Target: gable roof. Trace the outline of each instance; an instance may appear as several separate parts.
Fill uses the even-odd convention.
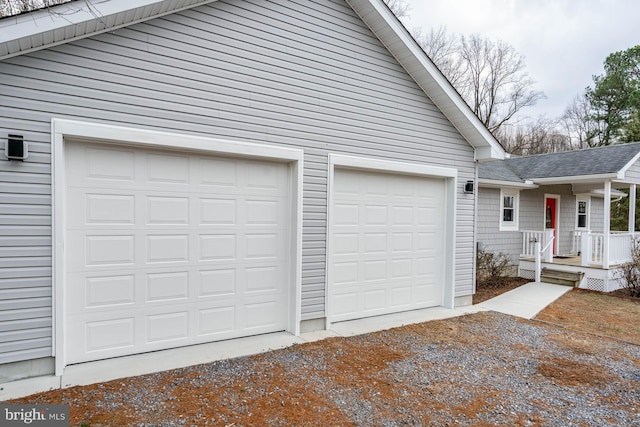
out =
[[[593,181],[611,179],[624,179],[624,174],[628,168],[640,158],[640,142],[634,142],[580,150],[512,158],[479,164],[479,180],[484,181],[500,181],[518,184],[529,182],[538,184],[547,183],[569,183],[577,181]]]
[[[0,20],[0,61],[8,58],[113,30],[212,2],[217,0],[94,0],[90,2],[74,1],[49,8],[6,18]],[[476,160],[504,159],[505,154],[503,148],[472,111],[466,103],[382,0],[345,0],[353,9],[426,94],[475,150]]]

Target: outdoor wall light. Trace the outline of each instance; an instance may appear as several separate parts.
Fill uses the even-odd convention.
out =
[[[473,194],[474,192],[474,182],[472,181],[467,181],[464,186],[464,193],[469,194]]]
[[[7,140],[5,147],[5,153],[6,157],[10,160],[18,160],[22,161],[28,157],[28,144],[24,140],[22,135],[9,134]]]

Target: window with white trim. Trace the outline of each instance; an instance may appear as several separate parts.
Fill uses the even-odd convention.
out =
[[[500,195],[500,231],[518,231],[519,202],[519,192],[511,190],[501,190]]]
[[[590,201],[590,197],[578,197],[576,200],[576,230],[589,230],[589,219]]]

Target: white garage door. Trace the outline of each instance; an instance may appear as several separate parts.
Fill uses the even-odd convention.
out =
[[[443,304],[444,273],[445,181],[441,179],[342,169],[335,169],[333,199],[331,210],[329,284],[329,320],[334,322],[439,305]]]
[[[65,302],[65,345],[67,363],[79,362],[275,331],[286,330],[289,307],[290,170],[287,164],[135,148],[74,142],[66,144]]]

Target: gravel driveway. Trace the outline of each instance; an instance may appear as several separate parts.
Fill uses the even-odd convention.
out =
[[[58,390],[28,397],[15,402],[71,404],[72,424],[99,425],[254,425],[258,426],[329,425],[520,426],[640,426],[640,346],[573,332],[540,322],[523,320],[491,312],[414,325],[350,338],[332,338],[251,357],[235,359],[89,386]]]

